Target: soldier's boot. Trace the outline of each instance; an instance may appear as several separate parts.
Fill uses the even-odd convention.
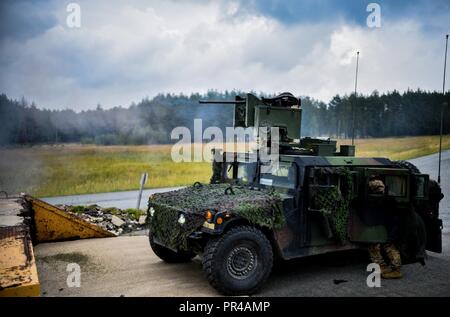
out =
[[[381,245],[379,244],[373,244],[368,247],[369,256],[370,256],[372,262],[378,264],[380,267],[382,276],[387,273],[391,272],[391,268],[386,264],[383,257],[381,253]]]
[[[402,277],[401,268],[401,256],[399,251],[395,246],[395,245],[390,243],[384,245],[384,248],[388,257],[389,258],[392,270],[390,272],[386,272],[382,277],[388,279],[395,279],[400,278]]]

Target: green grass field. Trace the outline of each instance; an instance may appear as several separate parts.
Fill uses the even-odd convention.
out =
[[[208,182],[211,175],[211,166],[209,162],[195,163],[174,163],[171,158],[171,145],[133,146],[56,145],[58,146],[39,146],[24,148],[0,149],[0,189],[12,193],[25,192],[40,197],[129,190],[138,189],[140,176],[144,172],[150,173],[146,188],[168,187],[192,184],[196,181]],[[432,136],[420,137],[391,138],[379,139],[356,139],[357,156],[376,157],[387,157],[395,160],[413,158],[437,152],[438,148],[438,136]],[[450,134],[444,137],[443,148],[450,149]],[[340,140],[339,144],[350,144],[349,140]]]

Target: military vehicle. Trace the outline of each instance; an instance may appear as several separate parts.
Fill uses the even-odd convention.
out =
[[[257,292],[269,276],[275,259],[285,260],[351,249],[366,248],[369,244],[387,242],[393,221],[398,232],[396,242],[404,263],[423,262],[426,256],[425,250],[441,253],[442,222],[439,218],[439,202],[443,196],[438,184],[409,163],[392,161],[386,158],[373,158],[355,157],[355,146],[342,145],[337,152],[336,141],[300,137],[302,107],[299,100],[287,92],[274,98],[258,98],[251,94],[228,101],[209,101],[205,102],[234,104],[234,127],[279,127],[280,134],[278,163],[262,161],[259,152],[230,153],[215,151],[211,184],[196,184],[173,192],[156,194],[149,198],[148,213],[150,245],[156,255],[168,263],[188,262],[196,255],[202,256],[203,271],[211,285],[224,295],[243,295]],[[373,194],[368,190],[368,181],[375,176],[386,184],[385,195]],[[380,201],[390,201],[389,210],[374,210],[370,205]]]

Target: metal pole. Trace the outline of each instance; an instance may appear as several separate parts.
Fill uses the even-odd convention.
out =
[[[140,208],[140,204],[142,196],[143,189],[146,182],[147,181],[148,173],[143,173],[141,177],[140,183],[140,187],[138,197],[136,210]]]
[[[443,84],[443,96],[444,100],[441,106],[440,130],[439,151],[438,173],[438,182],[440,185],[441,179],[441,166],[442,148],[443,128],[444,114],[444,110],[446,102],[445,101],[445,89],[446,71],[447,55],[448,43],[448,39],[449,35],[447,33],[446,38],[445,54],[444,63]]]
[[[360,52],[358,50],[357,55],[356,67],[355,82],[355,91],[354,89],[355,99],[353,103],[352,101],[352,145],[354,145],[355,129],[355,106],[357,95],[357,88],[358,74],[359,58],[359,54]]]

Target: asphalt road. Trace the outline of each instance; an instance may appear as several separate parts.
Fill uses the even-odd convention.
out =
[[[136,208],[138,199],[138,190],[132,191],[112,192],[102,193],[79,195],[60,196],[56,197],[42,198],[42,200],[55,205],[59,204],[70,205],[89,205],[96,204],[105,208],[114,207],[122,209],[131,208]],[[147,189],[143,191],[140,203],[140,209],[145,209],[147,205],[147,201],[150,194],[172,191],[183,187],[166,187],[168,188]]]
[[[96,239],[40,244],[35,249],[41,288],[43,296],[218,296],[217,292],[211,288],[202,273],[200,258],[195,258],[191,263],[166,265],[154,255],[149,246],[146,236],[125,236],[116,238]],[[258,296],[450,296],[450,150],[443,154],[442,177],[442,185],[445,197],[441,204],[441,218],[444,219],[443,254],[430,253],[425,267],[418,264],[403,265],[404,278],[398,280],[382,280],[380,288],[369,288],[366,284],[367,275],[366,268],[369,261],[365,252],[351,251],[286,262],[277,266]],[[437,157],[433,156],[419,158],[411,161],[419,167],[423,173],[429,173],[436,179]],[[68,277],[67,263],[79,263],[81,271],[81,287],[68,287],[66,281]]]
[[[442,153],[441,172],[441,184],[442,190],[445,196],[440,203],[440,217],[443,221],[444,225],[444,232],[450,235],[450,151],[446,151]],[[429,174],[431,179],[437,180],[438,168],[438,154],[435,154],[415,159],[409,161],[416,165],[420,169],[421,173]]]

